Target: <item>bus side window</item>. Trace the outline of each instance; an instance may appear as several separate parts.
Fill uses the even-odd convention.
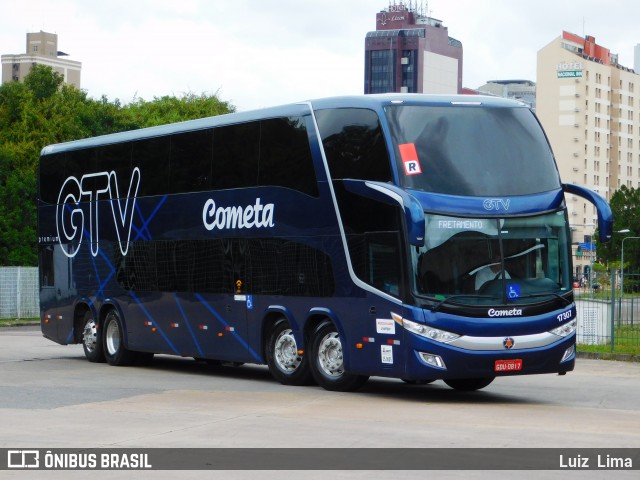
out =
[[[258,169],[260,141],[260,121],[215,128],[213,140],[213,162],[212,189],[226,189],[254,187],[258,185]]]
[[[402,294],[401,290],[402,240],[402,210],[398,204],[384,203],[354,194],[344,189],[342,182],[335,182],[335,189],[339,207],[344,224],[350,258],[355,274],[364,282],[378,289],[397,297]]]
[[[259,174],[259,186],[269,185],[287,187],[316,197],[319,195],[307,131],[304,118],[296,117],[263,120],[261,124]]]
[[[334,180],[339,179],[355,179],[387,182],[393,180],[389,157],[377,114],[373,110],[353,108],[320,110],[316,112],[319,129],[331,176]]]
[[[169,188],[170,166],[169,160],[170,148],[170,137],[156,137],[133,142],[133,149],[131,153],[132,160],[129,168],[123,172],[123,177],[118,171],[118,180],[120,184],[120,193],[127,190],[134,166],[140,168],[142,178],[138,193],[138,197],[166,194]]]
[[[176,134],[171,137],[170,184],[170,193],[181,193],[205,191],[210,188],[212,176],[213,138],[213,130],[209,129]]]

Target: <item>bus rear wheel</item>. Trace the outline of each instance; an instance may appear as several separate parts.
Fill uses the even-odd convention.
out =
[[[91,311],[87,310],[84,315],[82,321],[82,343],[85,356],[89,362],[105,362],[101,331]]]
[[[482,378],[454,379],[445,379],[444,382],[449,386],[459,391],[475,391],[483,388],[487,386],[492,383],[495,377],[484,377]]]
[[[107,315],[104,322],[103,339],[104,353],[106,361],[111,365],[116,366],[122,366],[131,365],[135,358],[135,353],[125,348],[124,343],[124,324],[115,310],[111,310]]]
[[[344,358],[342,341],[336,328],[331,321],[325,320],[318,325],[313,334],[311,340],[310,359],[311,359],[310,368],[313,375],[318,384],[327,390],[334,391],[352,391],[361,387],[367,380],[369,376],[356,375],[346,372],[344,368]]]
[[[287,385],[306,385],[312,382],[312,378],[309,368],[307,358],[299,352],[298,346],[292,330],[287,320],[281,317],[275,324],[269,333],[265,347],[267,362],[271,375],[281,383]]]

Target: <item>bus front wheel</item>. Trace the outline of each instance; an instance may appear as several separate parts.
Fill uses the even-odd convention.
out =
[[[292,330],[287,320],[281,317],[271,329],[268,336],[265,347],[267,362],[271,375],[282,384],[287,385],[306,385],[310,383],[312,379],[306,356],[300,352]]]
[[[484,377],[482,378],[452,379],[445,379],[444,382],[449,386],[459,391],[475,391],[483,388],[487,386],[492,383],[495,377]]]
[[[124,343],[124,324],[115,310],[111,310],[107,315],[104,322],[103,338],[104,354],[107,361],[110,365],[117,366],[124,366],[132,364],[135,356],[135,353],[125,348]]]
[[[318,325],[313,334],[311,339],[310,364],[311,371],[318,384],[327,390],[334,391],[352,391],[358,389],[367,381],[368,376],[350,374],[344,370],[344,358],[342,341],[336,328],[331,321],[325,320]]]

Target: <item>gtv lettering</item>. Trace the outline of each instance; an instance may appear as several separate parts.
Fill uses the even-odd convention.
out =
[[[501,210],[508,211],[510,203],[510,199],[493,199],[485,199],[483,202],[483,206],[485,210],[492,211],[496,211]]]
[[[101,172],[83,175],[80,180],[72,176],[68,177],[63,184],[58,197],[56,212],[56,225],[59,241],[66,256],[73,257],[78,253],[86,228],[90,237],[91,253],[93,257],[97,256],[99,251],[99,234],[98,201],[105,197],[109,198],[115,228],[121,253],[127,255],[137,193],[140,184],[141,174],[139,168],[135,167],[132,172],[126,196],[121,197],[119,190],[116,172]],[[85,211],[80,207],[80,202],[86,202],[89,207],[88,225],[86,224]]]

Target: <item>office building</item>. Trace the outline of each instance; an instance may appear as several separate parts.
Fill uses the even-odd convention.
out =
[[[49,66],[59,73],[63,75],[64,83],[80,88],[81,76],[81,62],[60,58],[68,55],[58,50],[58,35],[41,31],[36,33],[27,33],[26,48],[26,53],[18,54],[5,54],[1,56],[2,72],[2,83],[7,83],[13,81],[22,81],[30,71],[33,65],[38,64]]]
[[[511,99],[517,100],[526,104],[535,112],[536,106],[536,86],[535,82],[529,80],[509,79],[507,80],[491,80],[477,89],[478,93],[498,96]]]
[[[412,93],[434,93],[453,94],[462,92],[462,80],[463,50],[461,42],[449,36],[447,28],[443,26],[442,21],[427,16],[423,8],[418,7],[417,2],[408,2],[392,3],[376,15],[376,30],[367,32],[365,42],[365,81],[364,94],[389,92]]]
[[[580,184],[593,189],[608,201],[616,189],[624,185],[635,188],[640,188],[640,77],[633,70],[618,64],[618,56],[597,43],[593,36],[583,37],[563,31],[561,35],[540,50],[537,56],[537,93],[536,112],[546,131],[555,154],[561,177],[563,182]],[[595,257],[590,240],[597,226],[596,208],[576,196],[568,196],[569,219],[573,232],[575,275],[580,276]]]

